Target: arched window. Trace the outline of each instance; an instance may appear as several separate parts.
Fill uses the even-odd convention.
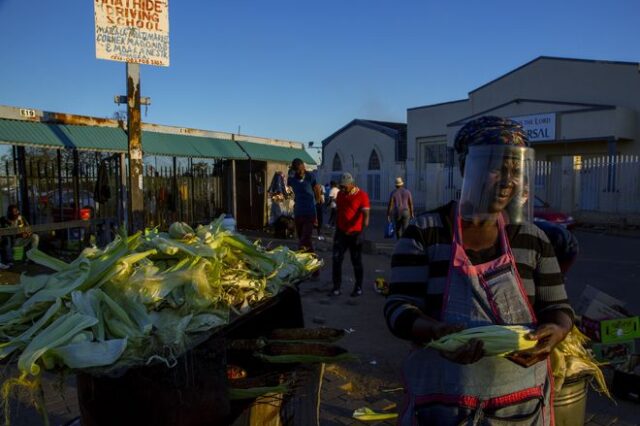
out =
[[[377,153],[375,149],[371,152],[369,159],[368,168],[368,170],[380,170],[380,161]]]
[[[332,166],[332,171],[342,171],[342,164],[340,156],[339,156],[337,152],[334,156]]]

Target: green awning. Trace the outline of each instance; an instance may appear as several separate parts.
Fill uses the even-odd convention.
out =
[[[238,142],[247,153],[251,159],[255,160],[270,161],[289,163],[295,158],[299,158],[309,165],[315,165],[316,163],[306,150],[289,147],[240,141]]]
[[[66,147],[59,135],[62,132],[57,125],[34,122],[2,119],[0,122],[0,142],[15,145],[33,145],[41,147],[48,147],[57,149]]]
[[[54,124],[4,119],[0,119],[0,142],[15,145],[22,145],[37,146],[45,148],[59,149],[63,148],[96,151],[127,152],[127,138],[125,133],[121,128]]]
[[[105,127],[72,125],[58,125],[69,139],[75,148],[82,150],[117,152],[127,152],[128,148],[127,136],[123,129],[115,127]]]
[[[246,159],[246,156],[234,141],[214,138],[187,135],[169,134],[147,131],[143,131],[142,137],[143,151],[147,154],[201,158]]]
[[[247,159],[247,154],[252,160],[271,161],[288,163],[298,157],[308,164],[316,164],[312,157],[304,149],[242,141],[237,143],[231,140],[198,136],[142,131],[143,150],[144,154],[183,157],[204,158]],[[35,146],[57,149],[63,148],[90,151],[127,152],[127,136],[123,128],[113,127],[55,124],[7,119],[0,119],[0,143],[16,145]]]

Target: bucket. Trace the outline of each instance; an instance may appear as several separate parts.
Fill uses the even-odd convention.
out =
[[[15,262],[23,261],[24,259],[25,249],[24,251],[24,246],[13,246],[12,251],[12,255],[14,263]]]
[[[577,377],[571,377],[567,378],[561,390],[555,394],[554,404],[555,422],[555,426],[583,426],[585,422],[586,407],[588,386],[591,376],[579,376]]]

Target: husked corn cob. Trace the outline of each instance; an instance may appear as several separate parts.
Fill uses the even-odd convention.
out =
[[[533,340],[528,340],[524,337],[533,330],[523,326],[513,326],[491,325],[466,329],[452,334],[447,335],[437,340],[430,342],[427,347],[445,351],[454,351],[465,344],[472,339],[478,339],[483,341],[485,354],[487,356],[504,356],[512,352],[529,349],[535,346],[537,342]]]

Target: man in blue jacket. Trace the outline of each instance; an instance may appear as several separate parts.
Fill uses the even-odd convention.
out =
[[[321,191],[320,186],[316,181],[315,176],[311,173],[306,171],[304,162],[301,159],[297,158],[292,161],[290,175],[288,180],[288,184],[293,190],[295,198],[294,213],[297,234],[299,241],[299,249],[306,251],[313,252],[312,237],[313,229],[317,222],[316,209],[316,205],[321,198],[320,193]]]

